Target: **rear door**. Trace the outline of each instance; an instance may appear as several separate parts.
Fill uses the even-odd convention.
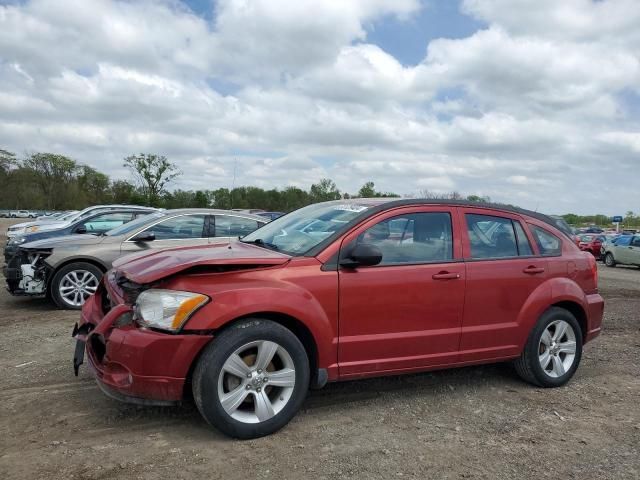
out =
[[[630,246],[628,250],[628,254],[629,258],[628,263],[636,265],[640,265],[640,236],[637,235],[632,238]]]
[[[614,258],[616,262],[625,264],[631,262],[631,257],[630,253],[631,249],[631,241],[633,237],[620,237],[616,242],[611,248]]]
[[[529,295],[547,278],[547,261],[534,250],[534,241],[523,219],[519,215],[471,208],[460,208],[461,223],[464,227],[463,249],[467,275],[460,349],[460,361],[471,361],[508,356],[518,354],[518,345],[515,344],[518,316]]]
[[[452,363],[457,361],[465,286],[465,273],[459,242],[453,242],[458,232],[455,208],[435,206],[423,206],[395,209],[370,219],[343,240],[341,250],[343,257],[357,243],[373,244],[381,250],[383,255],[381,263],[375,266],[339,269],[339,366],[341,378],[376,373],[402,371]]]

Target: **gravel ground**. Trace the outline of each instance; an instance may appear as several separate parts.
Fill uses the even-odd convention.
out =
[[[604,334],[586,347],[582,364],[573,380],[563,388],[547,390],[534,388],[518,380],[511,367],[504,364],[327,385],[325,389],[311,393],[298,416],[280,433],[261,439],[241,442],[228,439],[206,425],[192,404],[174,408],[144,408],[118,403],[103,396],[84,368],[76,379],[71,366],[73,343],[69,333],[79,314],[56,310],[44,299],[15,298],[0,290],[0,396],[3,406],[0,422],[0,476],[4,479],[65,479],[248,478],[460,478],[501,479],[549,477],[572,479],[639,479],[640,469],[640,269],[600,267],[600,286],[606,301]],[[0,219],[0,230],[3,234],[9,221]]]

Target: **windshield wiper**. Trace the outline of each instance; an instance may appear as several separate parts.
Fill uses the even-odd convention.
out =
[[[254,239],[256,240],[249,241],[241,240],[241,242],[255,245],[273,250],[279,250],[278,246],[274,244],[266,242],[262,239]]]

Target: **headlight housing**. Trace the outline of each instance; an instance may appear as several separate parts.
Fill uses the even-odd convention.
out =
[[[14,237],[9,240],[8,245],[18,245],[23,243],[26,241],[26,237],[22,236],[16,236],[18,237]]]
[[[29,226],[31,227],[26,227],[25,230],[26,233],[31,233],[36,232],[38,231],[40,227],[38,226]]]
[[[134,307],[135,319],[140,325],[174,332],[179,331],[186,322],[195,312],[209,301],[209,296],[191,292],[161,289],[150,289],[141,293],[138,297]]]

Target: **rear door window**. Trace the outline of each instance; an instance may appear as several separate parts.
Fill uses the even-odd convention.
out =
[[[530,244],[523,227],[519,221],[513,221],[514,228],[516,233],[518,252],[520,256],[527,256],[534,255]]]
[[[550,256],[556,256],[561,254],[562,248],[562,242],[558,237],[544,229],[535,225],[529,225],[534,237],[541,255]]]
[[[630,245],[631,239],[630,235],[625,237],[619,237],[619,238],[615,240],[615,245],[618,246],[626,246]]]
[[[518,257],[518,242],[516,238],[516,232],[512,220],[508,218],[477,214],[465,214],[468,232],[472,259],[488,259],[514,257]],[[524,236],[523,245],[528,245],[528,240],[525,244],[526,236]],[[531,253],[523,253],[523,255]]]
[[[247,218],[229,215],[216,215],[215,220],[214,237],[242,237],[252,232],[257,229],[259,225],[257,221]]]
[[[182,215],[184,216],[173,217],[157,224],[147,229],[147,231],[153,232],[156,240],[175,240],[201,238],[204,237],[205,215]]]

